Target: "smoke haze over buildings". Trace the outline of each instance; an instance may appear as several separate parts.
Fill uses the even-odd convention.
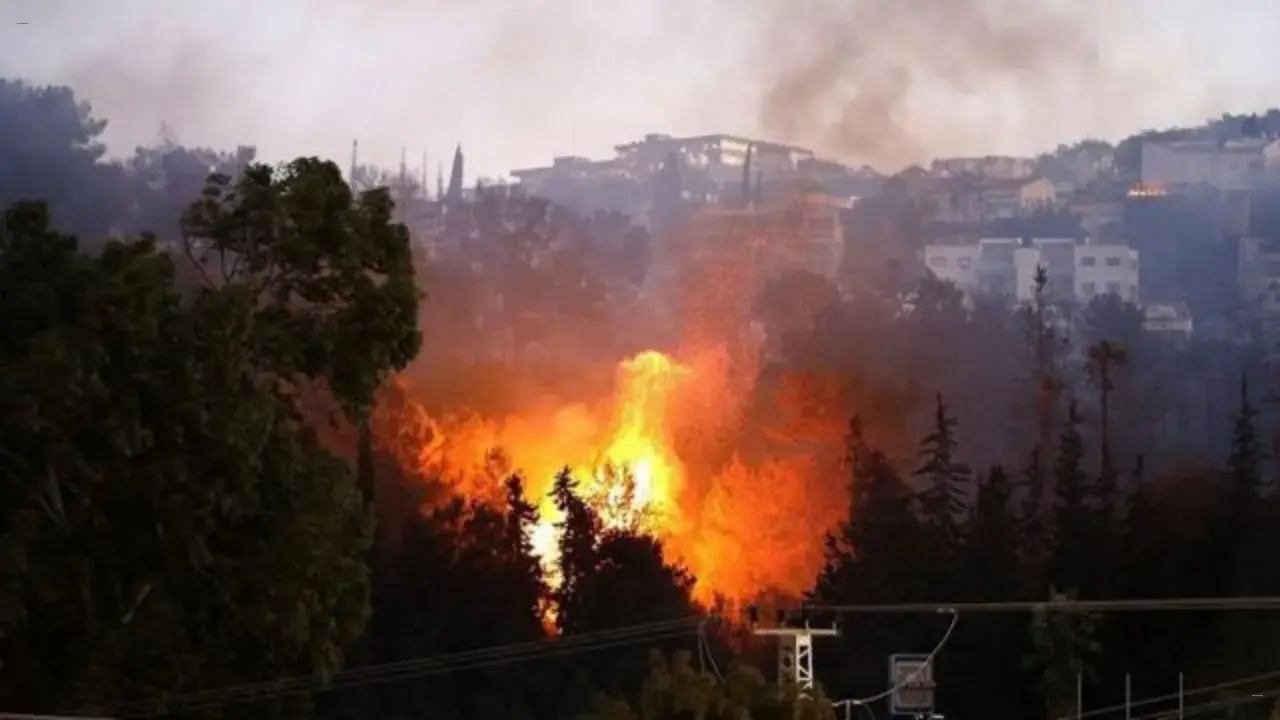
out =
[[[147,0],[80,3],[20,0],[6,4],[0,26],[0,74],[71,85],[112,122],[107,137],[118,153],[155,139],[159,122],[166,120],[185,144],[257,144],[270,159],[310,153],[343,158],[354,136],[370,160],[393,166],[405,144],[415,158],[424,146],[440,161],[459,139],[480,174],[493,175],[558,154],[607,155],[611,146],[647,132],[740,132],[803,144],[841,160],[892,169],[940,154],[1034,151],[1086,135],[1117,136],[1138,129],[1200,119],[1208,113],[1264,107],[1280,81],[1280,70],[1265,58],[1280,36],[1280,7],[1264,0],[1106,3],[1098,1],[1029,3],[996,0],[799,0],[795,3],[651,0],[506,2],[502,0],[365,3],[280,1],[269,6],[237,0],[193,0],[178,6]]]

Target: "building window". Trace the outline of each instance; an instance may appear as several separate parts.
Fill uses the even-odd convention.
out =
[[[1117,257],[1107,257],[1105,260],[1105,264],[1109,267],[1119,267],[1121,264],[1121,258]]]
[[[929,260],[929,265],[938,268],[947,267],[948,263],[948,259],[945,257],[934,257]]]
[[[1108,295],[1109,294],[1116,295],[1118,296],[1120,293],[1120,284],[1116,282],[1111,282],[1106,285]]]
[[[1096,291],[1096,287],[1095,283],[1091,282],[1086,282],[1081,285],[1081,290],[1082,294],[1086,296],[1090,296],[1094,295]]]
[[[1096,258],[1092,256],[1083,256],[1080,260],[1081,266],[1091,267],[1096,266]]]

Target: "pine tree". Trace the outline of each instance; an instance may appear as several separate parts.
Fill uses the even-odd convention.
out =
[[[1227,460],[1227,478],[1233,513],[1237,520],[1242,520],[1257,505],[1263,482],[1261,467],[1265,456],[1259,438],[1257,424],[1258,411],[1253,405],[1249,396],[1247,377],[1242,375],[1240,383],[1240,404],[1233,426],[1231,450]]]
[[[580,630],[585,616],[589,616],[592,602],[589,579],[597,566],[601,525],[599,517],[577,492],[578,485],[567,467],[556,476],[551,495],[562,517],[557,526],[559,533],[559,586],[553,596],[557,611],[557,625],[562,633],[567,634]]]
[[[1056,585],[1062,587],[1081,587],[1088,566],[1090,543],[1093,533],[1093,519],[1087,505],[1087,479],[1083,466],[1084,448],[1079,426],[1081,420],[1076,402],[1072,399],[1069,403],[1067,417],[1059,441],[1054,470],[1055,492],[1053,532],[1053,555],[1050,571],[1050,579]]]
[[[1035,445],[1040,451],[1035,457],[1041,464],[1041,477],[1053,448],[1055,416],[1064,387],[1060,374],[1060,354],[1062,339],[1054,325],[1054,309],[1049,279],[1045,266],[1038,266],[1034,276],[1033,298],[1023,313],[1026,329],[1027,349],[1032,365],[1031,383],[1033,390],[1037,433]]]
[[[460,202],[463,198],[464,168],[464,158],[461,146],[459,143],[455,149],[455,153],[452,162],[448,187],[445,198],[450,203],[455,203]]]
[[[539,519],[538,509],[526,499],[523,479],[517,474],[511,474],[505,482],[506,498],[505,533],[504,539],[511,558],[512,579],[509,585],[513,593],[524,591],[534,602],[531,611],[540,616],[544,616],[546,608],[540,606],[540,601],[546,596],[546,584],[542,566],[535,552],[531,531],[537,526]]]
[[[970,469],[957,459],[956,419],[950,413],[940,393],[936,397],[933,428],[921,441],[918,456],[922,462],[913,475],[925,484],[919,497],[922,518],[934,533],[944,557],[954,555],[960,543],[960,526],[958,520],[964,510],[972,475]]]
[[[978,486],[973,507],[969,516],[969,533],[967,546],[969,558],[966,576],[984,599],[1008,599],[1015,595],[1018,565],[1019,528],[1010,506],[1012,495],[1011,481],[1003,467],[993,466]]]
[[[1032,451],[1022,472],[1021,506],[1018,515],[1018,524],[1021,555],[1027,575],[1023,590],[1039,594],[1042,588],[1040,574],[1046,559],[1050,538],[1044,510],[1045,506],[1046,471],[1040,448],[1036,447]]]
[[[1104,511],[1113,506],[1117,489],[1118,471],[1114,463],[1110,430],[1110,400],[1115,389],[1117,372],[1129,361],[1126,350],[1117,343],[1103,339],[1088,348],[1087,372],[1098,393],[1098,403],[1100,415],[1100,470],[1094,494]]]
[[[1025,648],[1025,618],[1008,614],[987,614],[962,620],[951,644],[939,659],[937,674],[946,677],[966,677],[965,682],[944,690],[939,687],[941,699],[955,698],[957,708],[981,708],[992,717],[1025,717],[1022,699],[1007,690],[1010,677],[1019,677]],[[982,602],[1016,600],[1020,595],[1020,528],[1010,505],[1013,491],[1010,477],[1003,467],[993,466],[979,482],[969,517],[962,567],[964,584],[956,594],[960,599]]]
[[[829,601],[849,602],[874,598],[895,599],[903,577],[901,560],[910,556],[918,524],[911,511],[911,494],[883,452],[868,448],[861,437],[859,423],[854,419],[848,441],[851,475],[849,510],[844,522],[826,538],[825,564],[817,583],[815,594]]]

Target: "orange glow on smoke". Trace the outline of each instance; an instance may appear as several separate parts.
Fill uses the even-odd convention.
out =
[[[619,361],[612,389],[589,401],[521,397],[517,412],[487,416],[466,408],[467,388],[442,411],[429,414],[406,388],[402,407],[380,408],[379,437],[403,465],[469,499],[500,502],[505,477],[518,470],[524,479],[528,498],[541,514],[531,541],[554,583],[559,513],[548,495],[558,471],[569,467],[585,500],[597,509],[606,528],[632,528],[660,538],[670,560],[684,565],[696,577],[696,599],[747,602],[761,592],[797,594],[809,588],[821,566],[824,534],[838,522],[847,508],[846,473],[840,466],[848,412],[831,384],[801,376],[777,384],[778,406],[761,434],[769,443],[741,440],[760,373],[761,333],[750,318],[750,304],[766,275],[776,270],[803,237],[757,230],[749,213],[719,213],[699,219],[692,228],[706,243],[669,243],[671,278],[659,316],[676,318],[678,341],[670,354],[649,350]]]
[[[539,508],[540,520],[531,539],[553,586],[556,581],[557,522],[562,518],[549,495],[556,473],[569,466],[585,500],[598,510],[605,528],[641,530],[662,539],[670,560],[686,566],[696,578],[695,597],[706,604],[718,597],[743,603],[764,590],[797,595],[809,587],[821,565],[823,533],[837,523],[845,511],[844,476],[839,467],[842,416],[821,417],[812,408],[783,406],[776,434],[789,436],[792,452],[750,462],[737,454],[702,478],[695,475],[676,452],[676,432],[693,429],[699,442],[713,440],[717,397],[726,391],[722,356],[707,354],[685,364],[661,353],[648,350],[620,363],[614,395],[602,403],[554,407],[502,418],[483,418],[467,412],[434,419],[412,404],[406,417],[399,418],[401,462],[416,466],[424,477],[441,478],[466,497],[499,502],[506,473],[519,469],[525,479],[528,499]],[[495,461],[492,452],[500,447],[509,457]]]

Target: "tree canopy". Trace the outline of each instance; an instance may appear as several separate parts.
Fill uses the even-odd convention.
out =
[[[74,237],[51,231],[48,211],[40,204],[18,204],[6,212],[0,234],[3,332],[4,484],[0,516],[4,518],[0,658],[6,669],[0,700],[8,707],[45,711],[111,706],[290,673],[333,674],[342,664],[343,650],[362,633],[368,613],[369,578],[364,559],[372,538],[371,509],[348,463],[325,448],[303,416],[294,387],[317,381],[353,412],[367,406],[376,387],[417,352],[417,290],[412,281],[407,234],[389,222],[390,202],[378,191],[354,200],[332,164],[303,159],[281,170],[251,166],[233,191],[217,177],[188,216],[202,271],[219,258],[218,279],[196,289],[177,286],[174,259],[150,237],[106,243],[96,255],[85,254]]]

